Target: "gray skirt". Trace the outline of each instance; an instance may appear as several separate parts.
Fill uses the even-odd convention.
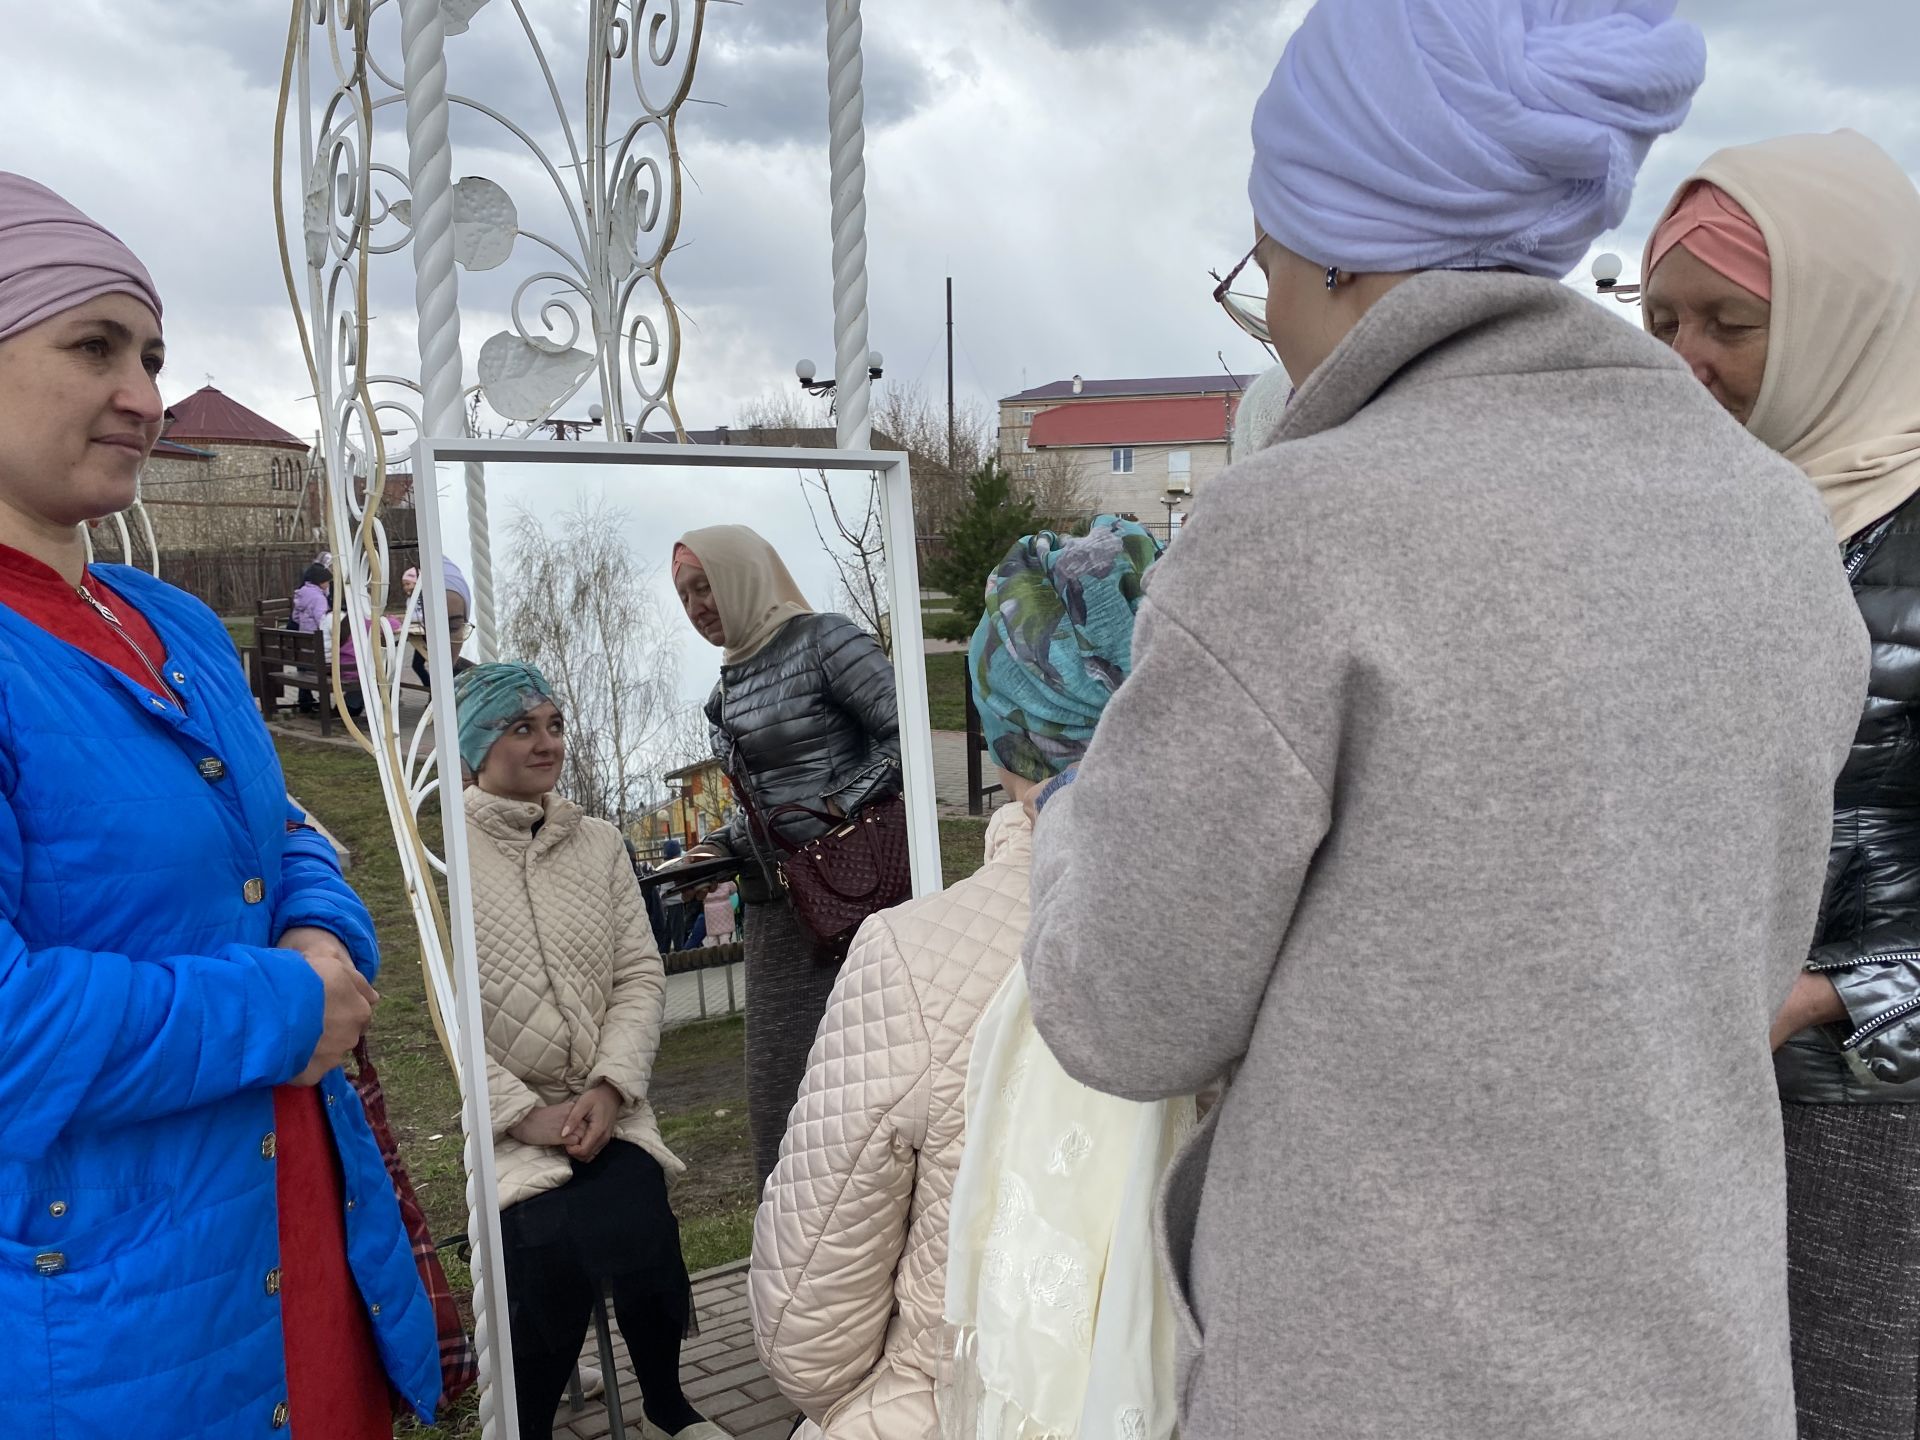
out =
[[[1790,1289],[1794,1373],[1800,1440],[1916,1440],[1920,1435],[1920,1106],[1893,1104],[1788,1104],[1783,1105],[1788,1180]]]
[[[814,938],[801,926],[784,898],[746,906],[745,965],[745,1053],[749,1125],[758,1185],[763,1185],[778,1160],[780,1145],[805,1075],[808,1057],[840,966],[836,963],[818,963]]]

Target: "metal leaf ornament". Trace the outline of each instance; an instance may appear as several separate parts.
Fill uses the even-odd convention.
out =
[[[326,264],[333,235],[332,214],[333,189],[326,171],[316,171],[306,189],[303,206],[303,229],[306,257],[310,268],[318,270]]]
[[[440,0],[440,7],[443,18],[444,32],[448,37],[466,33],[471,20],[486,4],[488,0]]]
[[[507,192],[494,181],[471,175],[462,179],[454,186],[454,243],[457,262],[470,271],[484,271],[498,267],[510,257],[518,234],[516,206]]]
[[[481,349],[477,369],[481,389],[489,405],[499,414],[513,420],[536,421],[545,418],[562,398],[576,388],[595,366],[595,357],[587,351],[523,337],[505,330],[489,338]]]

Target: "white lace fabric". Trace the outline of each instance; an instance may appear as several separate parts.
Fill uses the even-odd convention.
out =
[[[945,1315],[949,1326],[948,1363],[937,1394],[944,1440],[1166,1440],[1174,1430],[1174,1317],[1157,1268],[1152,1235],[1152,1200],[1168,1162],[1195,1122],[1192,1098],[1143,1105],[1099,1094],[1067,1077],[1034,1028],[1024,972],[1016,966],[983,1016],[976,1034],[967,1081],[967,1140],[952,1198]]]

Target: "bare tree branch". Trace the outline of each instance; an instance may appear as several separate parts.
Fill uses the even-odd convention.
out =
[[[502,652],[538,667],[552,684],[568,724],[568,750],[561,791],[591,813],[621,825],[665,793],[660,775],[698,756],[684,754],[694,723],[676,697],[680,635],[653,596],[652,572],[638,563],[625,537],[627,514],[614,506],[582,503],[546,524],[525,509],[516,512],[510,527],[502,631]],[[704,752],[704,722],[698,726]]]

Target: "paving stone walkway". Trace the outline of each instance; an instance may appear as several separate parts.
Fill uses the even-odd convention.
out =
[[[738,1440],[786,1440],[800,1412],[781,1396],[754,1355],[746,1295],[746,1264],[742,1262],[696,1277],[693,1288],[700,1333],[682,1353],[683,1388],[691,1404]],[[554,1427],[555,1440],[611,1440],[610,1415],[603,1400],[592,1400],[576,1413],[563,1402]],[[616,1326],[612,1333],[627,1440],[642,1440],[642,1401]],[[596,1341],[590,1333],[583,1360],[597,1365]]]

